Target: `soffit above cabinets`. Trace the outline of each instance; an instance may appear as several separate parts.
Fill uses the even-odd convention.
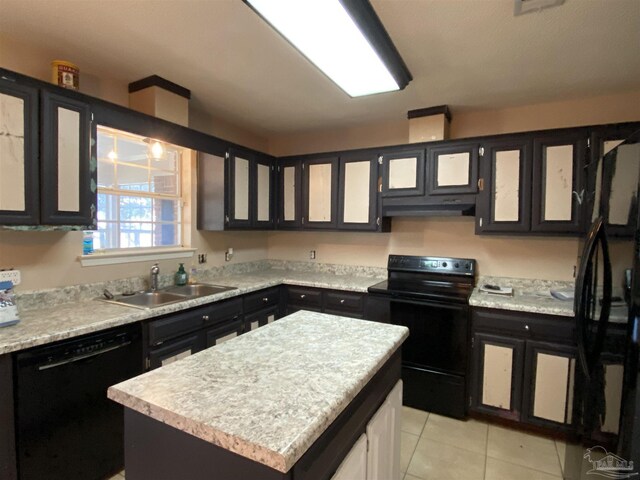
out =
[[[427,0],[407,2],[372,0],[372,4],[415,79],[404,91],[353,99],[337,88],[240,0],[166,2],[161,0],[118,2],[49,0],[3,0],[0,21],[0,40],[10,46],[20,44],[50,53],[50,60],[64,58],[80,65],[80,83],[97,84],[99,77],[112,78],[125,84],[155,73],[193,91],[192,107],[264,135],[281,134],[403,119],[407,111],[427,105],[449,104],[454,110],[497,108],[640,89],[640,60],[636,54],[640,33],[640,11],[637,0],[599,1],[567,0],[556,8],[514,17],[513,0],[472,1],[466,0]],[[47,75],[49,64],[33,65],[41,60],[27,59],[22,63]],[[1,57],[12,59],[8,46]],[[17,69],[15,65],[2,61],[4,67]]]

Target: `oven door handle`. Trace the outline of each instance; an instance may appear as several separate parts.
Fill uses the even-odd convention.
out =
[[[456,310],[460,310],[468,308],[470,306],[466,303],[452,303],[454,302],[431,300],[410,298],[402,296],[392,295],[394,296],[383,296],[377,298],[386,298],[390,302],[395,303],[399,303],[410,304],[420,306],[431,306],[441,308]]]

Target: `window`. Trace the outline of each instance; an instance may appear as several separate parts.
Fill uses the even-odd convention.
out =
[[[181,164],[183,149],[177,146],[110,128],[97,126],[98,183],[98,230],[94,235],[94,248],[103,250],[125,248],[178,246],[182,244]]]

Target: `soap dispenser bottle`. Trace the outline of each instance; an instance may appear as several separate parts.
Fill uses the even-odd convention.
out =
[[[186,271],[185,272],[184,264],[180,262],[178,270],[175,275],[175,284],[179,286],[182,286],[187,284],[188,280],[188,275]]]

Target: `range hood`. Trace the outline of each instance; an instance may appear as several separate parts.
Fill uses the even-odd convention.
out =
[[[471,201],[466,201],[459,199],[461,201],[455,202],[441,203],[435,204],[431,203],[406,205],[395,205],[383,204],[382,209],[382,216],[387,217],[431,217],[454,216],[475,216],[475,202]]]

